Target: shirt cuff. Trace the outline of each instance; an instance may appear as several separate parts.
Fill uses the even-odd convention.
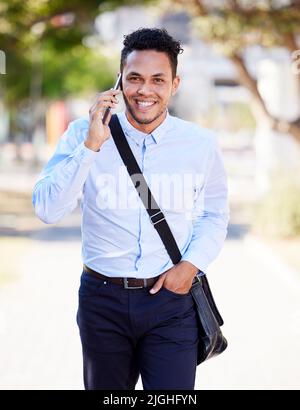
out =
[[[83,164],[87,164],[92,163],[92,162],[95,158],[98,152],[92,150],[85,146],[84,141],[82,141],[76,148],[72,153],[70,156],[77,160],[79,163]]]
[[[187,251],[183,256],[181,259],[181,261],[187,261],[189,262],[198,268],[198,271],[196,275],[204,275],[206,272],[208,265],[207,261],[202,257],[197,255],[197,257],[196,257],[189,252]]]

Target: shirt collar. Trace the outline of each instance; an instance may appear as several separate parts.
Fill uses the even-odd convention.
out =
[[[153,140],[158,144],[165,133],[171,126],[171,117],[167,108],[167,114],[163,122],[154,130],[150,134],[144,133],[135,128],[128,120],[124,110],[117,114],[124,133],[133,138],[135,142],[139,145],[143,144],[144,140],[147,136],[152,136]]]

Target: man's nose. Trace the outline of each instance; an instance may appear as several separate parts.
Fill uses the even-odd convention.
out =
[[[151,94],[153,93],[151,89],[151,86],[149,84],[145,83],[143,84],[139,87],[137,91],[139,94],[143,94],[143,95],[147,94]]]

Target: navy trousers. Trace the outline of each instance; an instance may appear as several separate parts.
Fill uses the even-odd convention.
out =
[[[164,288],[152,296],[149,292],[150,288],[134,289],[125,289],[119,285],[96,278],[83,271],[79,290],[79,302],[77,318],[82,346],[85,389],[90,390],[134,390],[140,374],[144,390],[151,390],[194,389],[197,360],[198,330],[195,305],[190,293],[182,295],[172,292]]]

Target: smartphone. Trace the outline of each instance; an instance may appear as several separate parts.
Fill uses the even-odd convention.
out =
[[[111,109],[111,107],[110,107],[106,108],[106,109],[102,119],[103,124],[105,124],[107,118]],[[118,77],[114,86],[113,89],[116,90],[120,87],[121,81],[121,73],[119,73]]]

